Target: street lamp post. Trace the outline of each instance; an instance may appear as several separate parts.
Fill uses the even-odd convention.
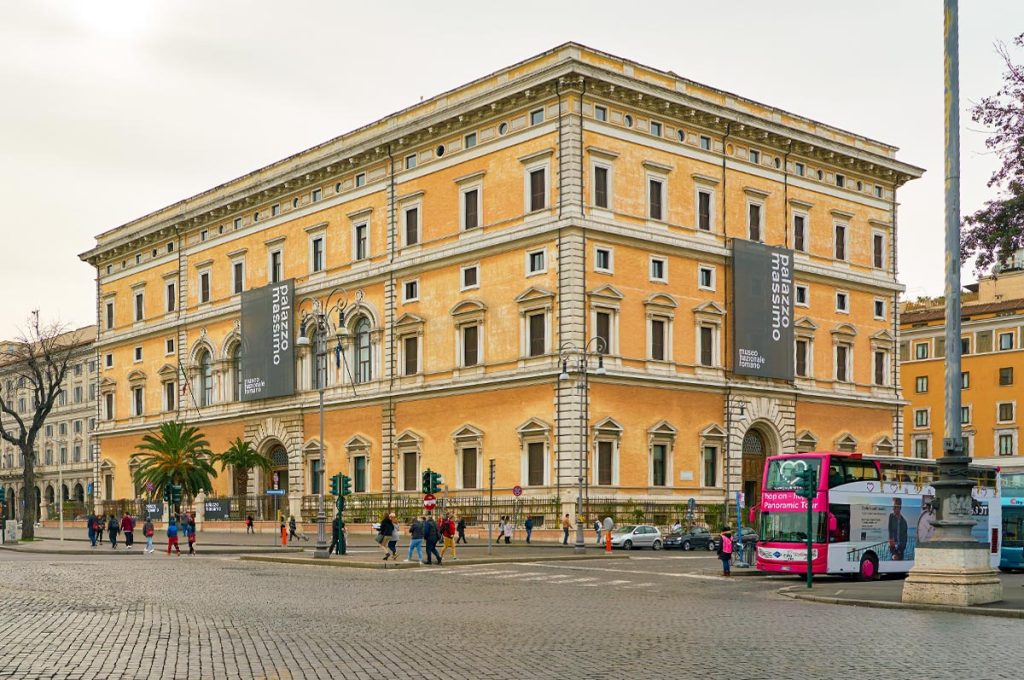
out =
[[[596,375],[605,375],[603,356],[607,349],[605,341],[599,337],[595,337],[581,347],[571,342],[563,343],[560,347],[561,372],[559,376],[559,381],[568,381],[570,369],[577,373],[576,387],[580,401],[579,427],[580,431],[580,448],[578,466],[578,487],[576,532],[574,552],[581,554],[585,552],[584,519],[584,500],[585,466],[588,449],[587,443],[586,424],[589,408],[589,364],[591,357],[596,357],[597,362]]]
[[[315,346],[314,350],[319,406],[319,470],[317,471],[319,488],[317,522],[317,540],[314,551],[314,558],[329,558],[329,547],[326,535],[326,504],[324,482],[326,478],[324,431],[324,395],[327,375],[326,364],[326,352],[327,336],[333,332],[337,340],[337,352],[343,352],[342,341],[345,335],[345,312],[347,305],[347,292],[342,288],[335,288],[324,298],[305,297],[299,304],[299,309],[308,304],[310,311],[301,314],[300,335],[296,343],[300,346],[308,346],[310,342],[307,332],[311,327],[315,335]],[[337,313],[337,325],[333,323],[331,315]],[[357,301],[362,298],[360,290],[357,294]],[[335,302],[335,295],[339,296]]]

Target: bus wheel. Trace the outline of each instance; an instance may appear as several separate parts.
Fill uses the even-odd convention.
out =
[[[878,566],[878,561],[874,554],[869,553],[861,559],[858,575],[860,581],[866,581],[875,580],[879,577]]]

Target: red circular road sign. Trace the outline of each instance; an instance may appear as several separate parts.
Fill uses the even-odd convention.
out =
[[[436,505],[436,497],[432,494],[425,494],[423,500],[423,505],[425,510],[432,510]]]
[[[522,487],[518,485],[517,485],[513,487],[512,491],[514,496],[519,497],[522,493]]]

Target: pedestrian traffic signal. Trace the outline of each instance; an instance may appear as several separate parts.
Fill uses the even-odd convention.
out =
[[[165,486],[164,493],[164,502],[170,502],[172,497],[172,485],[169,484]]]
[[[346,475],[341,475],[341,496],[344,497],[352,494],[352,482],[351,478]]]
[[[5,489],[1,487],[0,488],[0,504],[4,503],[5,501]]]
[[[180,503],[182,499],[182,486],[177,484],[172,484],[170,488],[171,501],[175,503]]]
[[[331,487],[331,495],[337,497],[341,495],[341,478],[342,476],[339,472],[330,478]]]
[[[796,473],[794,479],[794,488],[797,496],[808,499],[814,499],[817,495],[817,470],[810,467],[806,467]]]
[[[443,480],[440,473],[429,471],[429,489],[428,493],[434,494],[440,491],[443,484]]]
[[[431,486],[432,472],[429,468],[423,472],[421,476],[421,489],[423,494],[427,494],[432,493]]]

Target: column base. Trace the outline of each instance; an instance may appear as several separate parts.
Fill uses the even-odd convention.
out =
[[[953,544],[946,546],[918,546],[915,551],[915,566],[910,570],[902,591],[902,602],[962,606],[970,606],[1002,601],[1002,586],[997,573],[989,564],[989,548],[982,544]]]

